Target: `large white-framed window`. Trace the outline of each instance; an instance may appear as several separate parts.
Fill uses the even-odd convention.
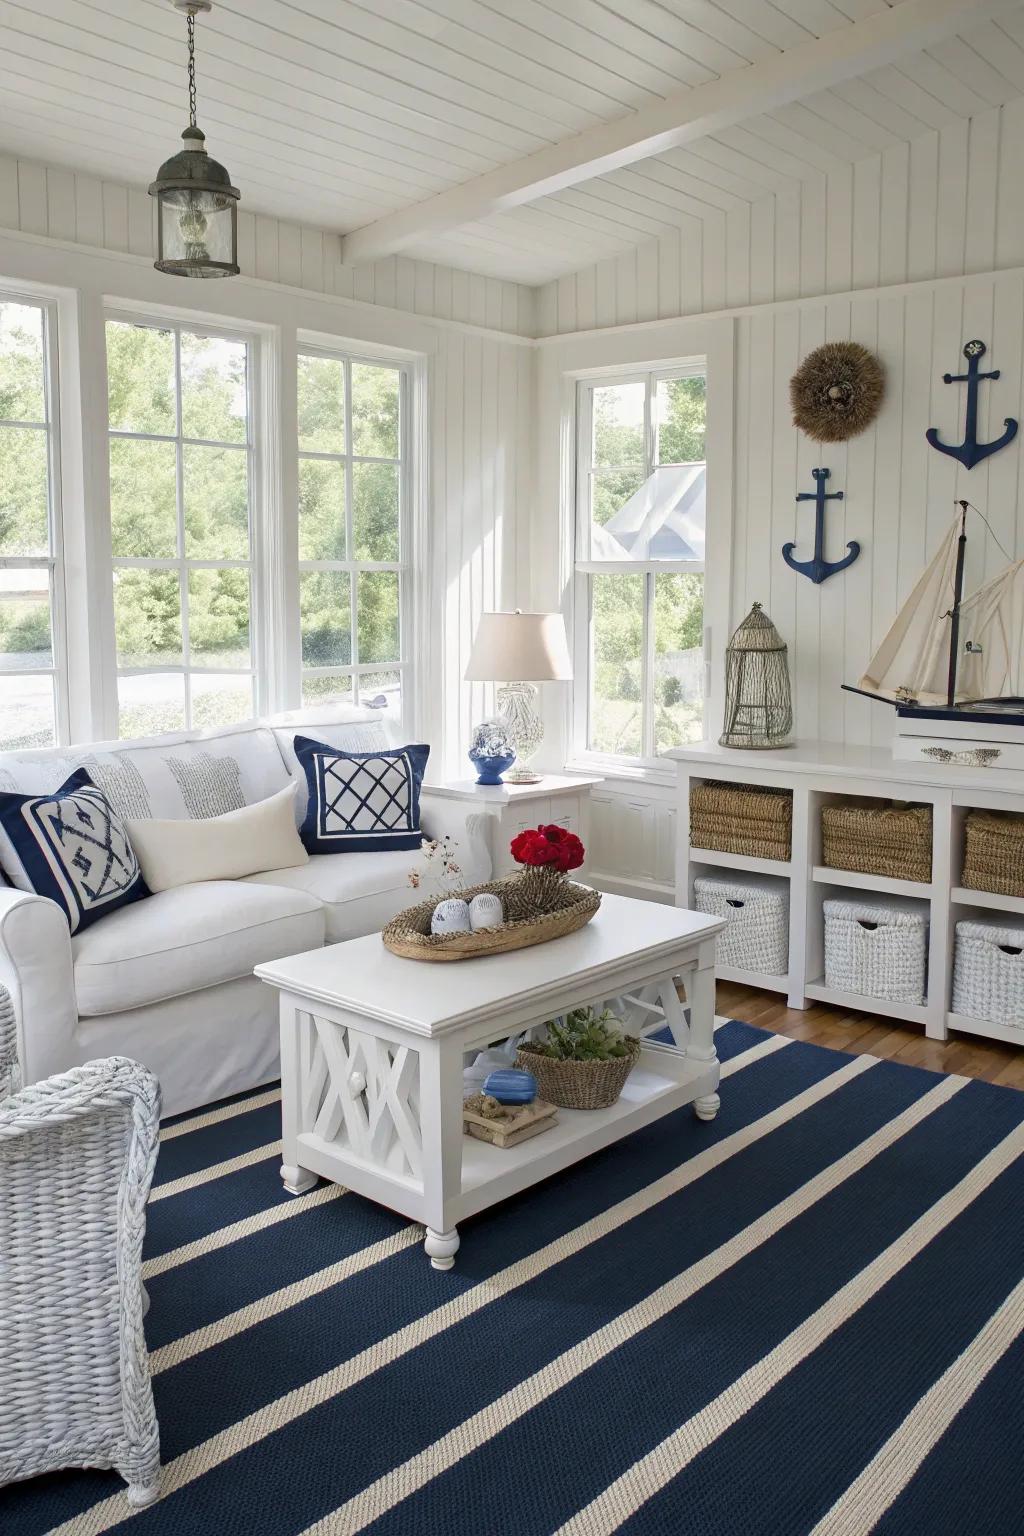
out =
[[[113,311],[106,318],[110,475],[110,513],[119,728],[122,738],[232,723],[251,717],[258,708],[256,581],[257,530],[254,512],[256,469],[253,382],[256,341],[250,333]]]
[[[412,624],[409,567],[411,546],[410,366],[344,350],[303,344],[298,354],[298,524],[299,612],[303,703],[348,700],[380,708],[397,721],[408,722],[412,698]]]
[[[577,423],[574,585],[574,756],[651,765],[665,749],[701,739],[704,734],[706,689],[705,624],[705,549],[707,366],[701,358],[661,369],[635,370],[580,379],[577,385]]]
[[[67,685],[64,583],[62,552],[57,367],[56,304],[0,288],[0,750],[43,747],[67,740]]]

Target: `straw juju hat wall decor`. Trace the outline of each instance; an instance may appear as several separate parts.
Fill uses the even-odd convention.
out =
[[[726,748],[771,749],[789,746],[793,721],[787,647],[760,603],[755,602],[747,616],[731,637],[726,653],[726,689],[724,729],[718,743]]]

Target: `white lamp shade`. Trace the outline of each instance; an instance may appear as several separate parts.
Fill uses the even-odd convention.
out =
[[[520,682],[567,681],[572,679],[572,669],[568,649],[564,622],[560,613],[525,613],[517,612],[482,613],[465,677],[466,681]]]

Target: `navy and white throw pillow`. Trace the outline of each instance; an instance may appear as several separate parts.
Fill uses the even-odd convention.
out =
[[[310,853],[418,849],[422,842],[419,802],[421,785],[430,749],[422,744],[370,752],[347,752],[302,736],[294,737],[295,756],[305,773],[308,791],[308,805],[300,833],[303,844]]]
[[[28,795],[0,792],[0,862],[14,887],[52,898],[65,912],[72,932],[78,931],[110,912],[149,895],[123,821],[101,789],[93,783],[87,770],[81,767],[52,795]]]

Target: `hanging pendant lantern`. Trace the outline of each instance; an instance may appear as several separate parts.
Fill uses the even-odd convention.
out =
[[[154,266],[161,272],[189,278],[213,278],[239,274],[237,257],[237,204],[240,192],[232,185],[228,170],[210,157],[205,148],[205,136],[196,124],[195,46],[194,30],[196,13],[211,11],[211,0],[173,0],[175,7],[187,15],[190,122],[183,135],[183,149],[164,163],[148,190],[158,201],[158,258]]]
[[[759,603],[755,602],[750,612],[734,633],[726,650],[726,673],[725,727],[718,744],[730,748],[763,749],[781,748],[789,745],[793,721],[787,647],[774,625]]]

